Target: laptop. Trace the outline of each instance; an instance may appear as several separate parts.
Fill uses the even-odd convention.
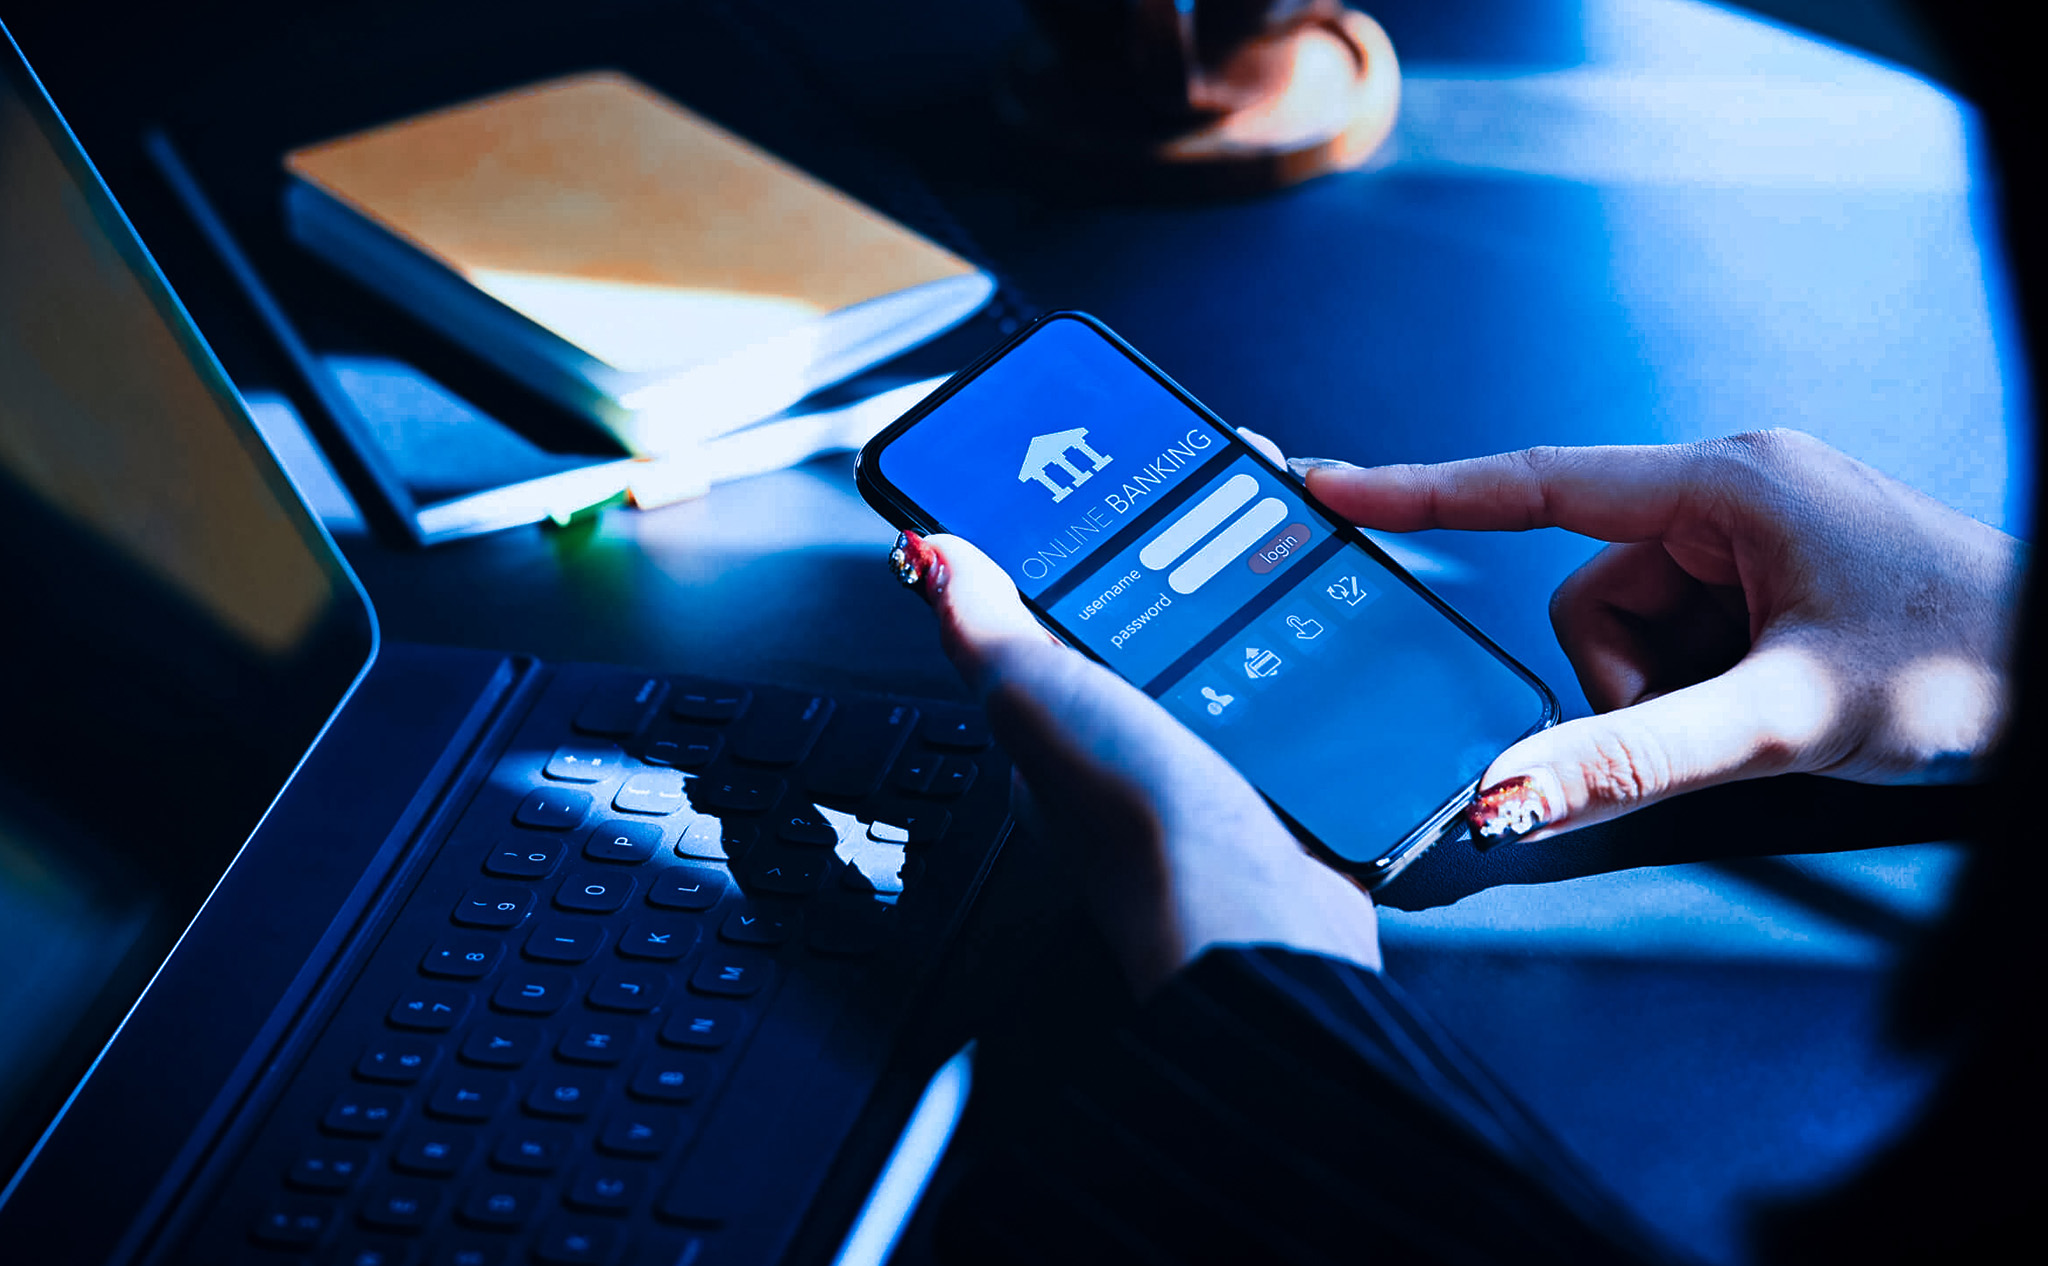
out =
[[[10,594],[0,640],[8,669],[0,731],[0,1257],[19,1262],[392,1263],[764,1263],[833,1253],[848,1222],[873,1257],[889,1238],[852,1216],[882,1150],[850,1141],[937,961],[1009,830],[1008,771],[978,714],[957,704],[660,673],[382,641],[371,603],[252,425],[236,393],[9,38],[0,42],[0,545]]]

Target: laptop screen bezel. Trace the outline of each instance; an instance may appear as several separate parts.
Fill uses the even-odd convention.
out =
[[[240,393],[200,332],[4,23],[0,23],[0,76],[21,103],[87,205],[104,242],[124,263],[216,406],[221,419],[249,455],[285,521],[327,577],[332,603],[324,620],[335,647],[328,674],[334,686],[333,702],[318,717],[307,744],[268,799],[261,815],[205,885],[206,893],[103,1041],[0,1190],[0,1207],[6,1206],[69,1111],[189,933],[213,903],[223,881],[245,853],[248,844],[295,781],[311,753],[352,698],[377,660],[382,635],[370,597],[332,538],[307,505],[249,415]]]

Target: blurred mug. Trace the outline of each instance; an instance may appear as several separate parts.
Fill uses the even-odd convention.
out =
[[[1344,8],[1339,0],[1029,0],[1040,29],[1070,74],[1090,82],[1094,88],[1136,98],[1143,111],[1162,125],[1191,124],[1229,114],[1270,94],[1292,64],[1284,47],[1286,39],[1307,26],[1323,26],[1345,39],[1339,24]]]

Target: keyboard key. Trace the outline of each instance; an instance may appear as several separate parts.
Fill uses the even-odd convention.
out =
[[[531,1015],[552,1015],[570,1000],[575,990],[575,980],[568,972],[544,968],[519,968],[507,973],[493,994],[491,1005],[498,1010]]]
[[[685,678],[676,680],[669,702],[669,713],[685,720],[710,723],[721,723],[736,719],[744,713],[751,699],[751,692],[745,688],[729,683],[700,678]]]
[[[540,830],[567,830],[580,825],[593,805],[593,798],[588,792],[564,787],[545,787],[529,792],[515,811],[514,820],[519,825]]]
[[[750,902],[734,907],[727,915],[720,928],[720,939],[737,944],[772,946],[784,943],[793,935],[797,924],[797,915],[791,912],[765,910]]]
[[[485,1181],[470,1189],[459,1208],[459,1216],[465,1221],[481,1227],[500,1230],[516,1230],[533,1217],[540,1203],[541,1188],[529,1182],[503,1181]]]
[[[313,1244],[325,1234],[332,1217],[332,1208],[327,1205],[301,1201],[277,1204],[260,1214],[251,1227],[251,1237],[260,1243],[280,1247],[301,1247]]]
[[[805,764],[806,783],[813,794],[823,797],[854,799],[873,793],[918,723],[919,710],[907,704],[876,700],[855,703],[841,709]]]
[[[508,929],[520,923],[534,906],[534,894],[527,889],[504,884],[482,884],[471,888],[457,904],[451,916],[454,922],[468,926],[495,929]]]
[[[679,856],[713,861],[728,862],[743,854],[743,850],[734,846],[739,841],[731,825],[714,816],[700,815],[691,820],[678,838],[675,849]]]
[[[650,719],[667,691],[667,683],[660,678],[625,676],[621,675],[599,683],[587,698],[574,719],[574,728],[588,734],[624,738],[637,735]]]
[[[834,700],[822,695],[790,694],[760,699],[734,740],[733,752],[735,759],[754,764],[785,766],[795,764],[803,759],[835,710]]]
[[[893,807],[878,812],[876,819],[870,824],[869,837],[878,841],[902,844],[930,844],[940,842],[951,825],[951,813],[941,809],[911,809]]]
[[[701,769],[711,764],[721,752],[725,740],[717,730],[695,725],[670,725],[651,736],[642,755],[647,763],[692,770]]]
[[[589,961],[598,951],[605,939],[605,931],[601,924],[553,917],[538,922],[522,950],[526,957],[543,961],[578,964]]]
[[[495,1167],[516,1172],[536,1174],[553,1174],[568,1159],[575,1140],[574,1134],[568,1127],[552,1124],[523,1122],[516,1125],[502,1137],[492,1151],[491,1162]]]
[[[646,1181],[645,1173],[638,1168],[611,1163],[598,1162],[582,1166],[564,1197],[570,1207],[587,1212],[614,1214],[627,1212],[639,1201]]]
[[[466,1129],[441,1125],[422,1125],[411,1132],[391,1158],[392,1167],[403,1172],[440,1177],[452,1175],[462,1167],[475,1147],[474,1135]]]
[[[430,1072],[439,1055],[440,1048],[432,1041],[396,1035],[378,1037],[365,1049],[355,1065],[355,1076],[366,1080],[401,1085],[413,1084]]]
[[[963,757],[951,756],[941,761],[925,793],[935,798],[949,799],[961,797],[972,787],[979,770],[973,762]]]
[[[440,1193],[436,1188],[414,1182],[395,1182],[377,1187],[366,1196],[356,1215],[364,1225],[373,1229],[414,1234],[422,1229],[431,1218],[439,1205]]]
[[[454,935],[437,940],[422,959],[420,970],[427,975],[453,979],[479,979],[494,970],[503,955],[502,944],[497,939],[481,936]]]
[[[637,887],[632,876],[614,872],[601,873],[586,871],[574,874],[564,881],[555,896],[555,904],[564,909],[592,913],[611,913],[621,909]]]
[[[453,986],[422,983],[414,986],[401,995],[392,1005],[387,1018],[394,1026],[423,1031],[444,1032],[456,1026],[467,1014],[471,999],[465,991]]]
[[[929,745],[962,751],[978,751],[990,746],[991,736],[984,717],[977,713],[943,712],[928,716],[919,730],[920,739]]]
[[[489,1120],[510,1095],[510,1080],[499,1074],[480,1072],[458,1071],[445,1077],[428,1102],[428,1111],[435,1116],[452,1120],[477,1122]]]
[[[728,879],[724,871],[714,867],[686,864],[669,866],[653,884],[648,895],[648,902],[652,905],[665,908],[692,911],[708,910],[721,899],[728,886]]]
[[[739,1029],[744,1013],[734,1003],[694,998],[679,1001],[659,1034],[660,1040],[667,1044],[695,1049],[714,1050],[728,1045]]]
[[[585,1223],[556,1223],[546,1229],[536,1241],[532,1250],[533,1260],[543,1266],[608,1266],[616,1261],[619,1244],[616,1232],[613,1228]]]
[[[355,1088],[343,1092],[334,1099],[322,1118],[322,1128],[330,1133],[366,1138],[381,1138],[391,1130],[403,1116],[406,1105],[406,1098],[397,1091],[373,1088]]]
[[[692,807],[684,773],[673,770],[649,770],[634,774],[626,779],[613,798],[613,809],[623,812],[653,815],[666,815]]]
[[[932,752],[919,752],[909,756],[898,766],[893,782],[896,789],[916,795],[927,793],[944,757]]]
[[[636,1027],[628,1021],[600,1021],[575,1025],[564,1031],[556,1047],[556,1057],[568,1061],[599,1066],[610,1066],[618,1064],[635,1044]]]
[[[472,1029],[462,1043],[459,1054],[465,1062],[492,1068],[515,1069],[524,1066],[537,1050],[542,1040],[541,1029],[527,1022],[489,1018]]]
[[[587,1000],[592,1007],[631,1013],[645,1013],[658,1006],[667,991],[668,979],[665,973],[652,968],[625,968],[604,973],[592,988]]]
[[[550,1069],[539,1078],[525,1098],[524,1105],[527,1111],[539,1115],[574,1120],[586,1119],[603,1099],[607,1083],[601,1075],[573,1071]]]
[[[701,809],[748,813],[766,811],[780,796],[783,789],[782,780],[771,776],[735,773],[702,777],[692,789],[692,802]]]
[[[367,1148],[343,1143],[317,1144],[296,1159],[287,1174],[287,1181],[293,1186],[303,1190],[326,1193],[339,1193],[349,1190],[360,1180],[371,1164],[371,1154]]]
[[[612,1154],[640,1159],[656,1158],[668,1151],[682,1133],[681,1119],[674,1112],[658,1108],[629,1107],[613,1116],[599,1135],[598,1144],[601,1149]]]
[[[506,878],[527,879],[544,878],[553,873],[564,853],[563,843],[558,839],[541,836],[531,836],[508,841],[486,857],[483,868],[486,873]]]
[[[837,833],[831,824],[814,808],[793,807],[779,816],[776,826],[777,838],[790,843],[828,848],[835,846],[838,841]]]
[[[753,887],[764,892],[787,895],[804,895],[815,893],[823,883],[831,854],[807,848],[795,848],[769,843],[752,850],[747,857],[745,867]]]
[[[587,784],[603,781],[628,764],[630,759],[614,744],[570,744],[556,749],[544,768],[545,777],[562,781]]]
[[[506,1259],[502,1247],[494,1244],[447,1244],[438,1248],[431,1261],[431,1266],[504,1266]]]
[[[909,844],[931,844],[939,842],[949,830],[951,823],[951,814],[943,810],[926,810],[900,815],[899,820],[907,831]]]
[[[619,942],[618,953],[623,956],[660,961],[676,961],[694,948],[699,936],[698,926],[692,921],[668,919],[633,922]]]
[[[865,895],[898,895],[904,891],[906,872],[913,869],[904,844],[886,843],[867,836],[850,841],[837,851],[845,866],[840,872],[841,885],[850,890]]]
[[[760,992],[770,981],[774,968],[773,961],[760,954],[745,950],[715,950],[705,955],[691,977],[690,987],[698,992],[719,996],[739,998],[751,997]]]
[[[584,844],[584,856],[595,861],[623,864],[637,864],[650,860],[664,843],[664,831],[658,824],[642,821],[618,820],[600,824],[590,835]]]
[[[629,1084],[629,1092],[637,1098],[676,1104],[687,1103],[709,1091],[713,1075],[712,1064],[702,1056],[679,1054],[659,1054],[642,1063]]]

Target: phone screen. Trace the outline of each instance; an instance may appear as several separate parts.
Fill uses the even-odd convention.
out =
[[[1042,322],[919,415],[883,434],[863,457],[863,484],[928,526],[970,539],[1004,567],[1043,620],[1154,697],[1222,753],[1287,816],[1343,861],[1365,864],[1388,860],[1450,817],[1495,754],[1553,717],[1554,705],[1543,686],[1318,507],[1288,478],[1108,332],[1086,318],[1064,313]]]

